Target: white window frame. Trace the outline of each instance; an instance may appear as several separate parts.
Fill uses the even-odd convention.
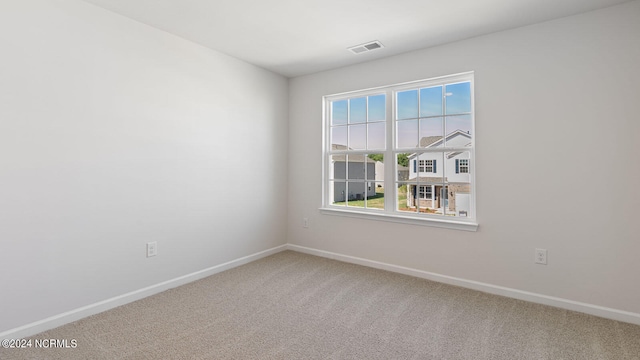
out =
[[[475,150],[476,133],[475,129],[474,78],[473,71],[459,74],[369,89],[323,96],[323,157],[322,206],[319,211],[324,214],[360,218],[418,225],[422,225],[470,231],[476,231],[478,226],[476,208]],[[401,148],[394,148],[396,136],[396,127],[394,114],[396,110],[395,97],[396,92],[454,83],[470,82],[471,108],[471,129],[472,135],[470,147],[458,150],[469,152],[469,179],[471,191],[469,217],[452,217],[430,214],[406,212],[396,210],[398,200],[397,189],[396,154],[407,152]],[[384,209],[369,209],[356,207],[336,206],[331,204],[329,188],[329,179],[331,152],[330,136],[331,132],[330,116],[332,102],[348,99],[382,94],[386,94],[386,146],[384,150],[371,150],[345,151],[349,154],[383,153],[385,164],[393,164],[393,166],[385,166],[384,177],[385,196],[384,201]],[[428,151],[425,147],[419,151]],[[419,162],[417,171],[421,169]]]

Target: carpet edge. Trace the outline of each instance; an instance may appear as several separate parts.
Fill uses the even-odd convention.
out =
[[[75,309],[5,331],[0,333],[0,339],[18,339],[28,337],[81,319],[90,316],[151,296],[170,289],[216,274],[286,250],[288,244],[284,244],[217,265],[172,279],[166,281],[101,301]]]
[[[471,280],[454,277],[396,265],[327,251],[288,243],[286,249],[303,253],[359,265],[407,275],[429,280],[450,285],[458,286],[491,294],[497,295],[578,312],[618,321],[640,325],[640,314],[612,308],[586,303],[525,291]]]

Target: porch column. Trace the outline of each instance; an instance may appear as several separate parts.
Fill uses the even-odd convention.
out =
[[[435,185],[431,185],[431,191],[432,199],[431,197],[432,203],[432,208],[433,208],[437,207],[435,205]]]

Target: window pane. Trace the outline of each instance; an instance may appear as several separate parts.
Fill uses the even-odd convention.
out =
[[[367,161],[366,174],[366,180],[373,181],[377,180],[384,181],[384,171],[383,154],[368,154],[365,159]]]
[[[384,154],[369,154],[368,158],[374,161],[374,172],[367,171],[367,198],[365,204],[366,208],[377,209],[384,209]]]
[[[349,105],[349,124],[355,123],[359,123],[366,122],[366,97],[361,98],[349,99],[350,104]]]
[[[470,208],[471,194],[471,187],[469,183],[450,183],[447,188],[448,194],[448,205],[445,209],[445,215],[459,217],[472,217]]]
[[[448,186],[447,205],[444,209],[446,215],[451,216],[458,216],[467,217],[471,216],[470,212],[471,178],[471,167],[470,152],[449,152],[445,154],[446,163],[445,170],[445,175]]]
[[[417,189],[411,188],[413,196],[420,199],[419,204],[420,212],[434,214],[438,212],[438,208],[441,206],[438,200],[438,191],[444,181],[443,175],[445,171],[444,168],[444,153],[440,152],[435,153],[434,152],[413,154],[409,158],[410,166],[409,181],[416,183],[418,187]],[[417,202],[414,198],[413,203]]]
[[[447,182],[452,183],[470,183],[471,166],[470,161],[470,152],[465,151],[463,152],[449,152],[445,153],[445,177]]]
[[[369,191],[370,191],[367,197],[366,204],[366,208],[380,209],[384,209],[384,182],[369,182],[367,186],[373,186],[373,189],[370,188]],[[373,190],[373,194],[371,194],[371,190]]]
[[[368,122],[379,121],[384,121],[386,118],[386,95],[377,95],[368,97]]]
[[[415,199],[411,192],[415,190],[416,186],[415,184],[407,183],[397,183],[397,210],[404,212],[415,212],[417,211]]]
[[[336,125],[347,124],[348,104],[347,100],[342,100],[340,101],[332,102],[332,119],[331,124]]]
[[[467,113],[471,112],[471,103],[470,84],[471,83],[467,82],[462,83],[447,85],[445,90],[446,96],[445,98],[446,114],[454,114]]]
[[[445,146],[450,147],[466,147],[471,146],[472,136],[471,132],[472,128],[471,115],[460,115],[458,116],[449,116],[445,117],[445,129],[447,134]]]
[[[396,181],[407,181],[409,178],[409,158],[410,154],[406,153],[401,153],[396,155]]]
[[[347,202],[347,206],[354,207],[364,207],[365,203],[365,198],[367,190],[367,184],[362,181],[354,182],[356,181],[348,181],[347,184],[348,191]]]
[[[367,164],[366,171],[370,171],[375,175],[375,162],[364,155],[348,155],[348,169],[347,178],[348,180],[359,179],[365,179],[365,164]]]
[[[348,126],[349,130],[349,141],[348,145],[349,149],[356,150],[360,150],[365,149],[366,137],[366,124],[356,125]]]
[[[368,149],[372,149],[376,150],[381,149],[385,149],[385,133],[386,133],[385,129],[386,125],[384,122],[368,124],[368,136],[367,134],[368,140]]]
[[[397,119],[403,119],[418,118],[418,90],[408,90],[410,91],[397,92]]]
[[[420,119],[420,147],[427,147],[434,144],[443,138],[443,118],[436,118]]]
[[[331,138],[332,150],[346,150],[347,146],[347,126],[340,126],[331,128]]]
[[[418,157],[419,159],[418,164],[420,172],[418,182],[421,183],[443,183],[443,176],[445,172],[444,167],[444,153],[438,152],[431,152],[429,153],[423,153]]]
[[[410,179],[414,180],[417,178],[420,166],[419,159],[421,154],[419,153],[413,153],[415,154],[410,154],[408,157],[408,179]]]
[[[332,155],[330,161],[329,178],[332,179],[342,179],[342,180],[346,179],[346,155]]]
[[[420,212],[430,214],[443,215],[444,208],[446,208],[448,200],[442,196],[445,192],[443,189],[445,188],[444,184],[440,183],[425,183],[424,187],[425,186],[430,187],[431,192],[432,196],[431,199],[424,199],[421,207]]]
[[[384,158],[384,154],[368,154],[368,158],[374,161],[374,173],[372,177],[370,173],[367,174],[367,180],[374,180],[376,184],[374,185],[381,188],[384,181],[385,171]]]
[[[329,181],[329,193],[331,197],[330,201],[332,205],[337,205],[342,206],[346,205],[345,201],[346,187],[346,182],[342,181]]]
[[[412,148],[418,146],[418,120],[405,120],[396,122],[397,126],[396,132],[397,138],[397,148]]]
[[[420,89],[420,116],[435,116],[442,115],[442,86],[433,87]]]
[[[412,180],[417,177],[420,184],[426,181],[432,181],[442,182],[442,179],[433,179],[438,177],[442,178],[442,174],[444,173],[442,159],[442,153],[438,152],[436,153],[430,153],[414,154],[409,157],[411,164],[411,171],[409,174],[409,179]]]

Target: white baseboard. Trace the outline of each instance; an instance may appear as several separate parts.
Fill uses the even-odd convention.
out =
[[[286,244],[234,260],[173,279],[102,301],[76,309],[0,333],[0,339],[16,339],[28,337],[44,331],[52,329],[89,316],[162,292],[209,276],[236,267],[288,249]]]
[[[351,256],[291,244],[287,244],[287,249],[299,252],[369,267],[403,274],[447,284],[463,287],[488,293],[551,306],[624,322],[640,325],[640,314],[569,300],[515,289],[469,280],[429,272]]]
[[[15,338],[24,338],[129,303],[206,277],[220,272],[240,266],[285,250],[290,250],[398,273],[489,293],[584,313],[606,318],[640,325],[640,314],[539,294],[438,274],[341,254],[290,244],[285,244],[183,276],[115,297],[76,309],[0,333],[0,339]]]

